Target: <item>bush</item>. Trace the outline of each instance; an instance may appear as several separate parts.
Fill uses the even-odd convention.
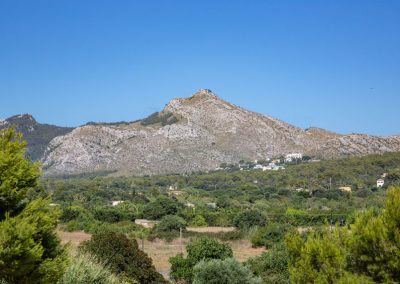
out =
[[[251,242],[253,246],[254,247],[265,246],[266,248],[270,248],[271,246],[284,240],[285,235],[289,232],[291,228],[289,225],[276,223],[271,223],[266,226],[261,228],[258,228],[250,237]]]
[[[202,237],[195,240],[191,243],[186,246],[187,256],[186,258],[179,254],[176,256],[170,258],[171,268],[170,275],[172,279],[177,280],[184,280],[191,283],[193,276],[193,267],[199,262],[203,260],[220,259],[224,259],[233,257],[233,253],[231,247],[227,244],[221,243],[214,239],[207,237]]]
[[[255,275],[262,277],[263,283],[272,284],[289,284],[288,258],[288,254],[285,246],[281,243],[278,244],[273,246],[271,249],[259,256],[248,260],[246,264],[248,265]]]
[[[157,232],[163,232],[178,231],[181,229],[179,228],[185,229],[186,227],[186,221],[180,217],[175,215],[168,215],[163,217],[160,221],[153,229]]]
[[[94,283],[103,284],[109,284],[128,283],[112,274],[104,265],[96,260],[93,256],[86,254],[80,254],[73,258],[63,275],[57,284],[90,284]]]
[[[196,227],[206,227],[208,225],[205,219],[202,215],[196,215],[192,220],[190,224],[191,226]]]
[[[166,283],[162,276],[157,272],[152,264],[152,260],[143,252],[139,249],[136,240],[130,240],[123,234],[112,232],[103,232],[92,236],[91,240],[84,242],[81,247],[82,251],[92,254],[100,261],[105,263],[113,273],[122,274],[130,280],[135,280],[142,284],[159,283]]]
[[[238,228],[247,230],[248,229],[254,226],[258,226],[261,227],[265,225],[266,224],[266,220],[265,218],[260,211],[256,210],[252,209],[254,210],[248,210],[240,213],[234,220],[234,225]]]
[[[62,210],[62,214],[60,218],[61,221],[64,222],[68,222],[72,220],[78,219],[81,215],[85,215],[86,211],[83,207],[77,206],[68,206]]]
[[[143,210],[144,217],[149,219],[156,220],[157,220],[167,215],[175,215],[182,206],[179,203],[172,199],[164,196],[160,196],[155,200],[149,203],[144,207],[144,212]]]
[[[229,258],[224,260],[216,260],[202,261],[197,264],[196,265],[193,270],[194,277],[193,278],[193,284],[217,284],[221,283],[238,284],[261,284],[261,279],[253,276],[251,270],[241,264],[236,260],[232,258]]]
[[[177,117],[176,117],[171,113],[163,113],[155,112],[146,118],[142,120],[141,120],[140,124],[143,126],[146,126],[161,123],[162,126],[169,125],[173,124],[179,121]]]
[[[95,219],[101,221],[105,222],[114,223],[125,220],[134,221],[135,219],[135,214],[132,212],[125,212],[121,209],[123,208],[118,208],[118,206],[114,207],[98,207],[94,209],[93,215]]]

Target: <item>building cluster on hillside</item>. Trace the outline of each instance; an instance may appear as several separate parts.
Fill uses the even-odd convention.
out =
[[[286,163],[290,163],[296,160],[302,160],[303,156],[303,154],[301,153],[291,153],[286,155],[284,160]]]
[[[275,158],[267,158],[264,160],[256,160],[253,162],[246,161],[241,161],[237,164],[221,164],[219,167],[215,168],[215,171],[225,170],[226,171],[239,170],[243,171],[244,170],[260,170],[264,171],[271,170],[285,170],[284,163],[291,163],[297,161],[302,161],[304,157],[302,153],[289,153],[287,155]],[[308,162],[316,161],[318,160],[312,160],[308,157]]]
[[[280,165],[277,165],[273,162],[272,162],[270,163],[266,166],[265,165],[257,164],[253,167],[253,169],[258,170],[264,170],[262,171],[271,170],[283,170],[286,168]]]

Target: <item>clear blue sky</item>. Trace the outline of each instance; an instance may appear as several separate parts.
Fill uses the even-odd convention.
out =
[[[162,108],[171,98],[189,96],[199,88],[209,88],[226,100],[251,110],[270,115],[301,127],[318,126],[342,133],[361,132],[381,135],[400,134],[399,114],[400,96],[400,1],[378,0],[316,0],[312,1],[224,0],[193,1],[159,0],[126,1],[112,0],[0,0],[0,118],[21,113],[32,113],[38,121],[61,125],[77,126],[89,121],[129,121],[144,117]]]

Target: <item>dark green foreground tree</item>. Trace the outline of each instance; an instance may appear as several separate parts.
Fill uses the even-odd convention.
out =
[[[155,269],[150,258],[142,251],[139,248],[136,240],[128,239],[125,234],[113,232],[101,232],[103,233],[94,234],[90,240],[83,243],[81,250],[94,256],[112,272],[129,281],[134,281],[143,284],[156,284],[167,283],[162,276]]]
[[[380,212],[371,209],[360,214],[356,219],[355,223],[348,228],[341,228],[327,229],[322,232],[311,233],[305,241],[298,235],[287,236],[287,245],[289,253],[289,270],[292,283],[400,283],[400,187],[388,190],[385,208]]]
[[[30,202],[27,197],[27,193],[35,188],[40,172],[39,165],[28,160],[25,155],[25,149],[26,143],[22,141],[22,137],[12,129],[0,130],[0,279],[9,283],[56,283],[63,273],[67,258],[64,250],[61,246],[55,230],[60,213],[57,209],[49,206],[49,198],[40,198]]]

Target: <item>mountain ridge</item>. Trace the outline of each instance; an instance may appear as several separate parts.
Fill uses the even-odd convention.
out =
[[[64,135],[72,131],[73,127],[62,127],[49,124],[42,124],[36,121],[32,115],[28,114],[21,114],[19,115],[15,115],[5,119],[0,119],[0,130],[9,127],[14,127],[16,131],[22,133],[24,138],[27,142],[27,155],[33,160],[40,160],[43,156],[46,149],[52,139],[58,136]]]
[[[111,171],[126,175],[181,173],[212,170],[222,163],[236,163],[241,160],[256,160],[296,152],[323,158],[331,158],[343,156],[400,151],[400,136],[391,136],[383,137],[364,134],[340,134],[316,127],[303,129],[269,116],[247,110],[223,100],[208,89],[202,89],[188,98],[174,98],[161,110],[141,120],[129,122],[107,123],[89,123],[76,128],[62,128],[59,136],[54,131],[43,143],[39,157],[42,161],[47,175],[72,174],[101,171]],[[33,118],[24,117],[30,122]],[[40,131],[35,136],[41,136]],[[23,131],[27,132],[26,126]],[[28,149],[32,144],[28,144]]]
[[[114,125],[109,124],[87,125],[75,129],[66,135],[54,138],[50,143],[42,159],[47,173],[52,174],[66,173],[71,174],[105,170],[116,171],[120,174],[154,174],[181,173],[214,169],[222,163],[236,163],[240,160],[255,160],[295,152],[326,158],[354,155],[400,151],[400,136],[381,137],[358,134],[344,135],[317,128],[302,129],[275,118],[246,110],[221,99],[209,90],[202,89],[190,97],[173,99],[160,111],[142,120],[130,123]]]

